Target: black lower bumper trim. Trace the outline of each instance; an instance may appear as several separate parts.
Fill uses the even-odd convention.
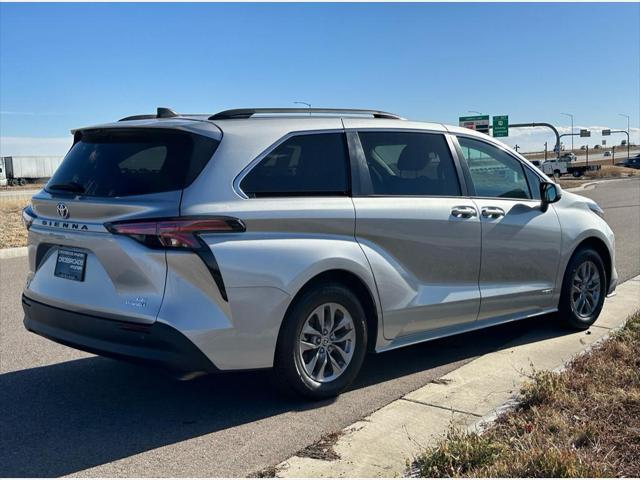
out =
[[[158,322],[149,325],[111,320],[57,308],[29,299],[23,295],[22,303],[25,314],[24,323],[27,330],[64,345],[91,353],[138,363],[151,364],[179,372],[218,372],[217,368],[188,338],[171,326]]]

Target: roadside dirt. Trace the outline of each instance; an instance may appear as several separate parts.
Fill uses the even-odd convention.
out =
[[[22,210],[28,202],[28,200],[4,199],[0,196],[0,248],[8,248],[25,246],[27,242],[27,231],[22,222]]]

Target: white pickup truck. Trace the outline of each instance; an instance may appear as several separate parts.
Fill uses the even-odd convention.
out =
[[[590,171],[595,171],[601,169],[600,165],[573,165],[561,158],[560,160],[555,159],[543,161],[537,160],[533,160],[530,162],[547,175],[550,176],[558,177],[565,174],[571,174],[575,177],[579,177]]]

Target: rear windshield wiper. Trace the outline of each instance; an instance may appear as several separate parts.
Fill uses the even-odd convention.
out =
[[[68,183],[63,183],[47,186],[47,190],[51,190],[66,191],[76,193],[84,193],[85,189],[83,186],[76,182],[66,182]]]

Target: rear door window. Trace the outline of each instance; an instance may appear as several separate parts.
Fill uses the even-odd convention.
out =
[[[93,197],[119,197],[149,194],[183,189],[193,181],[215,152],[219,142],[215,139],[180,131],[164,129],[111,129],[107,130],[80,132],[75,143],[47,185],[47,191],[54,193],[61,191],[67,191]]]
[[[349,173],[346,141],[343,133],[312,134],[296,135],[286,140],[265,156],[246,176],[240,183],[241,190],[250,197],[289,196],[310,196],[349,195]]]
[[[440,134],[410,132],[372,131],[359,133],[369,172],[374,195],[453,196],[460,196],[461,192],[453,159],[448,145],[444,136]]]

